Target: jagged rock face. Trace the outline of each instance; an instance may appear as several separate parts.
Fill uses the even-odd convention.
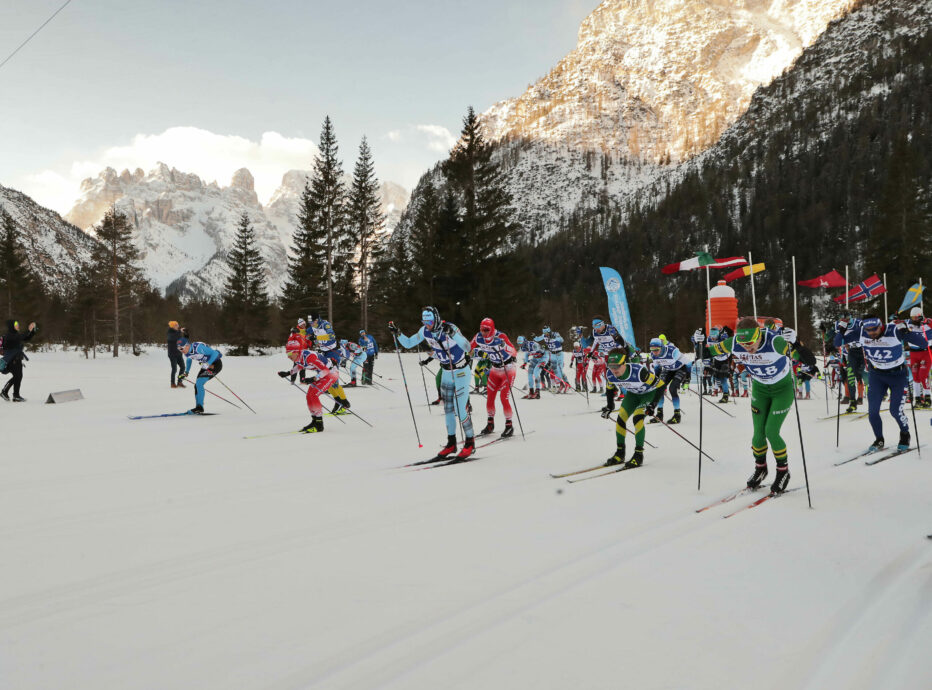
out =
[[[519,97],[498,103],[481,116],[490,140],[516,138],[553,143],[579,149],[607,151],[618,157],[657,163],[682,161],[711,146],[746,109],[754,90],[780,74],[827,26],[853,4],[852,0],[606,0],[581,24],[577,47],[550,72]]]
[[[77,280],[77,266],[89,260],[96,243],[94,239],[63,219],[56,213],[39,205],[23,193],[0,185],[0,206],[11,215],[22,235],[25,260],[46,290],[59,293]]]
[[[185,298],[219,296],[225,280],[225,257],[231,247],[241,214],[247,213],[255,229],[258,246],[266,261],[267,283],[272,296],[280,294],[287,270],[287,253],[291,246],[301,196],[310,172],[293,170],[283,176],[282,184],[265,208],[258,202],[252,174],[245,168],[235,171],[229,187],[221,187],[216,182],[206,183],[196,175],[184,173],[161,163],[147,174],[140,171],[116,173],[111,167],[82,182],[82,196],[66,217],[87,230],[100,220],[111,205],[126,214],[135,227],[135,238],[145,275],[159,288]],[[391,183],[384,183],[386,202],[402,206],[393,215],[395,222],[407,199],[406,191]]]

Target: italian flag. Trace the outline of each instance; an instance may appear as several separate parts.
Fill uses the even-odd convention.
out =
[[[712,268],[718,268],[742,266],[747,265],[747,260],[742,257],[732,257],[721,259],[716,259],[706,252],[700,252],[693,258],[668,265],[662,268],[662,273],[667,274],[707,267]]]

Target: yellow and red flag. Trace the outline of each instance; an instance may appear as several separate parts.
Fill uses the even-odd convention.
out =
[[[730,282],[741,277],[744,277],[761,272],[765,270],[765,263],[756,263],[756,264],[744,266],[723,276],[723,278],[726,282]]]

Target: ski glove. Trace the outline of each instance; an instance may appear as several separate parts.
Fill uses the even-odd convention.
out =
[[[423,360],[419,360],[419,365],[423,367],[423,366],[427,366],[432,360],[433,359],[429,357]]]
[[[692,342],[698,345],[705,341],[705,335],[701,329],[697,329],[694,334],[692,338]]]
[[[182,372],[178,374],[177,379],[179,383],[186,379],[188,375],[187,372]]]
[[[614,406],[607,405],[601,409],[601,414],[602,418],[609,419],[614,409]]]
[[[281,371],[277,372],[278,376],[282,378],[287,378],[291,376],[291,372],[289,371]]]
[[[451,336],[456,333],[456,327],[452,323],[448,322],[443,322],[441,329],[444,334]]]
[[[396,335],[400,332],[398,328],[394,323],[395,322],[391,321],[388,324],[388,328],[390,332]]]

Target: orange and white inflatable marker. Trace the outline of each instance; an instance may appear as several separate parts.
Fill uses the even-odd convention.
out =
[[[734,289],[728,286],[724,280],[719,280],[716,286],[710,289],[706,307],[706,317],[705,330],[707,335],[712,326],[726,326],[734,332],[738,319],[738,303]]]

